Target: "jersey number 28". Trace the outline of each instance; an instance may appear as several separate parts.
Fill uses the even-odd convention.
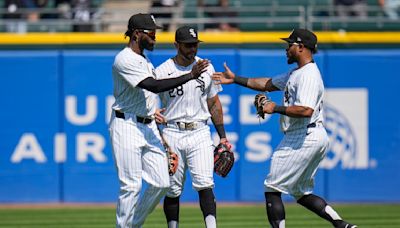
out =
[[[169,90],[169,93],[170,97],[176,97],[176,95],[181,96],[182,96],[184,92],[183,91],[183,87],[181,86],[179,86],[173,89]]]

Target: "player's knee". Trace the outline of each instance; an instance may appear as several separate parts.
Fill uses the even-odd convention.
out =
[[[166,194],[167,197],[174,198],[179,197],[182,193],[182,188],[176,185],[172,185],[168,190],[168,192]]]
[[[174,192],[168,191],[166,195],[167,197],[174,198],[179,197],[181,194],[181,192]]]
[[[158,186],[159,188],[166,189],[168,191],[170,188],[170,184],[169,183],[167,184],[163,183],[165,184],[162,184]]]
[[[167,180],[163,180],[160,184],[160,188],[165,188],[169,189],[171,185],[170,181],[168,178]]]
[[[204,180],[200,183],[193,181],[193,188],[198,192],[205,189],[212,189],[214,188],[214,184],[213,179],[209,179],[211,180]]]
[[[203,213],[204,218],[205,218],[209,215],[214,215],[212,216],[216,217],[216,203],[214,194],[212,188],[208,188],[206,189],[205,189],[198,191],[200,204],[201,209]]]
[[[300,200],[306,195],[302,194],[292,194],[292,195],[295,199],[297,203],[299,203],[299,199]]]
[[[120,187],[120,193],[129,192],[139,192],[141,190],[142,186],[142,184],[141,183],[129,184],[128,184],[121,182]]]
[[[152,184],[152,186],[157,187],[155,188],[165,189],[169,189],[171,185],[169,181],[169,179],[167,180],[163,180],[157,183]]]

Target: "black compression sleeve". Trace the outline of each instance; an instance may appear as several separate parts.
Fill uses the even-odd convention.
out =
[[[237,84],[247,87],[247,85],[249,78],[237,76],[234,77],[234,82]]]
[[[185,83],[190,80],[194,78],[193,77],[191,73],[189,73],[182,76],[174,78],[165,79],[157,80],[151,77],[149,77],[141,81],[138,85],[138,87],[148,90],[154,93],[158,93],[162,92],[167,91]]]

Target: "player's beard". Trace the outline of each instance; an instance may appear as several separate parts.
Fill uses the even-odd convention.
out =
[[[139,47],[140,45],[141,49],[145,49],[151,51],[155,50],[154,49],[154,43],[149,42],[145,37],[142,37],[139,41]]]
[[[191,52],[190,54],[184,55],[182,55],[186,60],[190,62],[194,62],[195,60],[196,53],[192,54]]]
[[[191,53],[187,52],[186,53],[182,50],[179,50],[179,54],[182,58],[183,59],[188,62],[193,63],[195,61],[195,57],[197,53],[198,52],[189,52]]]
[[[293,56],[288,56],[287,58],[287,62],[288,64],[292,64],[297,62],[297,59]]]

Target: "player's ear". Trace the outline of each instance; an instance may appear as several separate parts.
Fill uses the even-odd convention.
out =
[[[298,46],[299,53],[300,51],[301,53],[304,49],[305,48],[304,44],[300,43]]]
[[[177,50],[179,46],[180,45],[176,42],[174,42],[174,45]]]
[[[132,35],[132,39],[135,41],[139,40],[138,39],[139,33],[139,29],[138,31],[137,29],[133,31]]]

